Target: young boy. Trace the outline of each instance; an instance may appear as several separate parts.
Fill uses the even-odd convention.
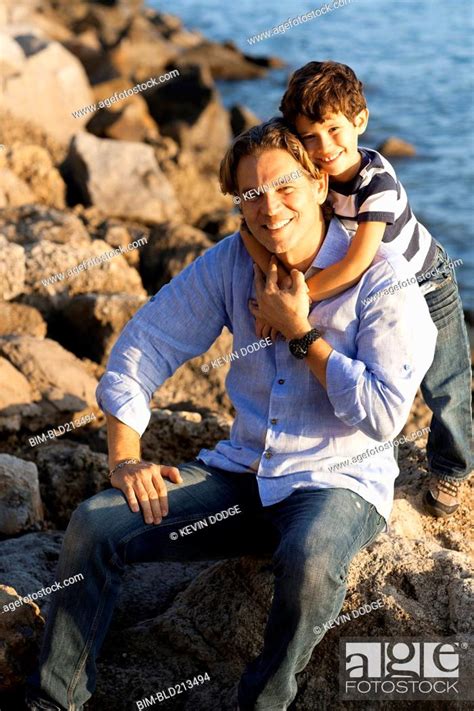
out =
[[[309,63],[295,72],[283,97],[280,108],[286,121],[298,134],[314,164],[329,174],[329,203],[351,237],[351,243],[344,259],[312,276],[306,281],[312,301],[331,298],[357,283],[372,261],[381,243],[401,253],[411,263],[438,330],[437,351],[432,365],[421,386],[423,395],[433,414],[427,448],[429,467],[433,477],[424,494],[425,510],[435,516],[447,517],[459,507],[458,495],[461,481],[468,476],[471,468],[471,373],[468,340],[456,280],[445,251],[411,212],[405,191],[389,162],[374,150],[358,147],[358,138],[366,129],[369,115],[361,83],[349,66],[330,61]],[[267,273],[271,255],[242,225],[241,236],[248,251],[263,271]],[[280,281],[285,277],[285,270],[281,262],[278,267]]]

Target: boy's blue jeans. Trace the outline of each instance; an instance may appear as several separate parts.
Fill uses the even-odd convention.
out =
[[[347,489],[309,489],[296,491],[284,501],[265,508],[261,505],[255,473],[239,474],[221,471],[195,460],[179,467],[184,482],[180,487],[166,480],[169,494],[169,515],[158,525],[145,525],[141,512],[132,514],[122,493],[116,489],[109,489],[82,503],[73,514],[65,536],[57,573],[59,581],[81,572],[85,580],[58,591],[51,600],[38,673],[32,680],[32,694],[43,698],[30,708],[80,710],[95,688],[96,658],[110,623],[126,565],[143,562],[223,559],[248,554],[273,555],[275,589],[260,656],[249,664],[240,681],[238,695],[241,710],[285,710],[297,694],[296,674],[307,665],[314,647],[325,634],[312,631],[338,615],[345,596],[347,571],[352,558],[384,528],[385,521],[372,504]],[[182,528],[237,505],[242,512],[206,527],[184,534]]]
[[[433,266],[438,273],[428,281],[437,285],[436,290],[428,293],[425,297],[433,321],[438,330],[438,335],[434,359],[421,385],[422,394],[433,414],[427,446],[427,455],[430,472],[441,479],[459,481],[468,477],[472,467],[471,442],[472,438],[471,373],[471,363],[468,337],[454,269],[449,267],[450,260],[444,249],[439,244],[437,258]]]

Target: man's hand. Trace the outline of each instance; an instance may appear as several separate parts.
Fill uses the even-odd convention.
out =
[[[312,327],[308,320],[310,301],[308,296],[309,290],[304,279],[303,273],[295,269],[290,272],[291,282],[279,289],[278,282],[278,274],[276,260],[272,257],[269,273],[265,281],[263,272],[255,265],[255,283],[257,302],[249,299],[249,309],[254,316],[262,322],[266,322],[272,329],[281,332],[287,340],[300,337],[309,331]]]
[[[128,464],[117,470],[111,477],[112,486],[122,491],[126,498],[132,512],[137,513],[141,507],[145,522],[159,524],[164,516],[168,515],[168,500],[167,489],[163,477],[177,484],[183,483],[179,470],[175,467],[155,464],[151,462],[142,461],[135,464]]]

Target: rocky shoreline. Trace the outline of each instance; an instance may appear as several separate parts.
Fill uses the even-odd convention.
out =
[[[217,168],[232,136],[259,121],[245,106],[223,107],[214,81],[256,79],[283,63],[278,58],[244,56],[231,42],[216,43],[184,28],[177,17],[143,8],[140,1],[78,2],[34,0],[23,6],[7,0],[0,9],[0,62],[3,85],[0,130],[0,488],[0,709],[16,711],[26,676],[35,662],[50,596],[19,604],[19,599],[52,584],[64,529],[77,503],[108,486],[104,418],[95,401],[95,389],[118,333],[147,298],[208,248],[239,227],[232,200],[219,192]],[[161,706],[165,709],[233,709],[232,690],[249,658],[256,653],[261,643],[272,580],[268,562],[248,558],[227,562],[146,564],[129,569],[111,631],[100,660],[97,693],[86,707],[90,711],[136,710],[136,700],[208,670],[211,682]],[[383,607],[327,634],[301,677],[295,710],[353,708],[337,699],[338,640],[340,636],[467,635],[473,582],[469,559],[469,505],[473,496],[466,490],[462,509],[446,524],[421,515],[420,488],[426,472],[424,438],[402,446],[391,529],[357,557],[350,571],[348,594],[343,612],[382,598]],[[225,330],[207,353],[182,366],[154,397],[152,421],[143,439],[144,457],[176,466],[228,435],[234,411],[223,387],[228,365],[204,373],[200,366],[232,351],[232,336]],[[429,424],[428,410],[418,396],[404,431],[405,435]],[[137,92],[132,91],[152,78],[169,77]]]

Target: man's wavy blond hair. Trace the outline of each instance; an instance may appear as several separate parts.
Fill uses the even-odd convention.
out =
[[[247,130],[235,138],[221,162],[219,175],[221,191],[225,194],[238,194],[238,190],[236,174],[238,165],[242,157],[260,154],[267,150],[274,149],[286,150],[301,166],[309,178],[320,179],[320,173],[318,168],[314,166],[299,138],[293,133],[283,119],[275,117],[268,121]]]

